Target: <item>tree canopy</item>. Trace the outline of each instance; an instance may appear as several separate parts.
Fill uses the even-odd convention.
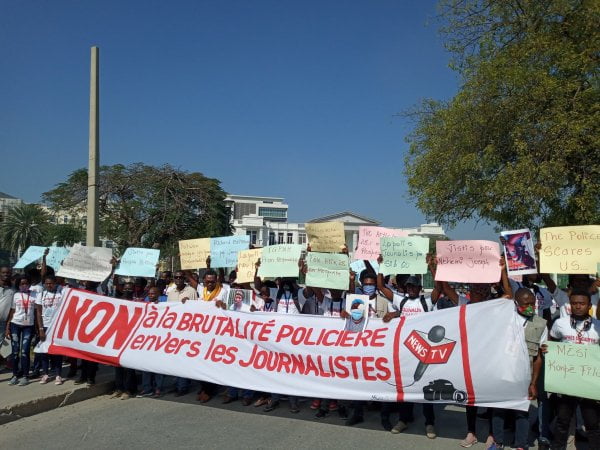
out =
[[[42,245],[46,243],[50,217],[39,205],[31,204],[24,204],[13,207],[9,210],[4,221],[0,225],[0,240],[4,248],[13,252],[23,251],[32,245]]]
[[[410,195],[426,215],[450,226],[472,217],[495,222],[502,227],[533,227],[600,223],[600,81],[599,77],[600,39],[600,2],[581,0],[446,0],[440,4],[447,48],[452,54],[451,67],[461,75],[461,86],[455,97],[448,101],[424,100],[410,115],[416,119],[415,128],[408,138],[410,147],[404,162]]]
[[[231,233],[229,221],[229,210],[224,201],[226,194],[221,188],[218,180],[205,177],[201,174],[182,171],[167,165],[157,167],[137,163],[128,165],[101,166],[99,173],[99,216],[101,236],[113,240],[120,248],[133,247],[158,247],[166,254],[172,254],[179,239],[227,235]],[[66,181],[58,184],[54,189],[43,194],[43,199],[52,209],[69,211],[73,214],[85,215],[87,204],[87,169],[79,169],[70,174]]]

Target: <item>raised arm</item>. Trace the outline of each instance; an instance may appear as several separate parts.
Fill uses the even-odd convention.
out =
[[[501,270],[501,280],[502,286],[504,293],[503,297],[511,299],[513,298],[513,294],[511,286],[509,281],[508,276],[505,260],[502,254],[499,263]]]
[[[447,297],[456,305],[458,305],[459,300],[459,296],[457,292],[451,287],[447,281],[442,281],[438,283],[440,283],[443,294]]]
[[[377,288],[385,298],[386,298],[390,301],[393,301],[393,295],[394,295],[391,289],[390,289],[386,286],[384,281],[384,277],[382,273],[378,273],[377,276]],[[379,255],[377,261],[380,266],[383,263],[383,259],[382,255]]]

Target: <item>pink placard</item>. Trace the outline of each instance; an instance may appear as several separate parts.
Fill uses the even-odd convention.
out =
[[[459,240],[455,241],[436,241],[437,262],[436,281],[449,281],[475,283],[494,283],[500,280],[501,272],[499,264],[500,258],[499,243],[491,241],[479,240]]]
[[[408,233],[403,230],[391,229],[382,227],[366,226],[359,226],[359,239],[357,248],[354,254],[354,260],[377,260],[380,253],[380,237],[407,237]]]

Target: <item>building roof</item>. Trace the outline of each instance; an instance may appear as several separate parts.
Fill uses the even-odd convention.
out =
[[[0,198],[10,199],[14,199],[18,200],[18,198],[10,195],[3,192],[0,192]]]
[[[365,223],[365,225],[371,225],[376,226],[381,224],[381,222],[375,220],[358,214],[350,211],[346,211],[342,212],[332,214],[307,221],[312,223],[317,222],[324,222],[340,220],[344,222],[354,222]],[[348,220],[348,218],[353,218],[357,220]]]
[[[264,200],[271,201],[276,201],[283,202],[284,198],[280,197],[276,197],[256,196],[240,195],[232,194],[228,194],[225,200],[229,200],[229,201],[237,199],[244,200],[253,200],[260,201]]]

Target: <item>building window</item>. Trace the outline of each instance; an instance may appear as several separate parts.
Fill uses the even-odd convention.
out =
[[[299,244],[306,244],[307,239],[306,238],[306,234],[304,233],[299,233],[298,240],[299,240]]]
[[[275,233],[273,232],[269,232],[269,238],[268,245],[275,245]]]
[[[64,216],[63,217],[63,224],[67,224],[69,223],[69,219],[67,215],[66,215]]]
[[[245,233],[250,237],[250,244],[255,245],[256,245],[257,241],[257,231],[255,230],[249,230]]]
[[[287,211],[285,208],[263,207],[258,207],[258,215],[267,218],[285,219],[287,216]]]
[[[293,233],[287,233],[287,244],[292,244],[293,242]]]
[[[284,233],[280,232],[279,234],[278,232],[278,244],[283,244],[284,242]]]

